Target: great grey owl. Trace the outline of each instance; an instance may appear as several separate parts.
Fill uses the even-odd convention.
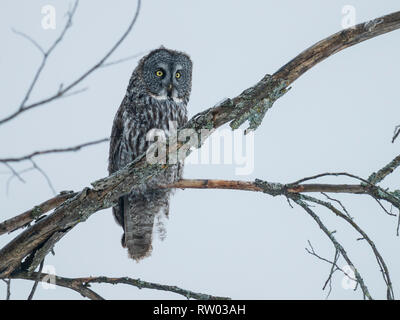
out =
[[[191,91],[192,75],[192,62],[189,56],[184,53],[171,50],[162,47],[152,51],[140,60],[130,79],[127,91],[114,119],[111,136],[108,169],[111,174],[123,167],[145,152],[151,143],[146,138],[147,133],[153,129],[161,129],[168,135],[171,124],[181,128],[187,121],[187,105]],[[127,247],[129,256],[137,261],[150,255],[152,249],[153,227],[158,224],[162,237],[163,231],[162,220],[169,215],[169,200],[171,192],[169,189],[157,189],[146,185],[120,198],[117,205],[112,210],[117,223],[125,230],[122,239],[122,246]],[[183,164],[179,163],[169,167],[162,176],[158,177],[160,184],[167,184],[178,180],[182,175]]]

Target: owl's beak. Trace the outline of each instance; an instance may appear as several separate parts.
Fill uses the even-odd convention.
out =
[[[167,92],[168,97],[172,97],[173,87],[172,83],[171,83],[168,85]]]

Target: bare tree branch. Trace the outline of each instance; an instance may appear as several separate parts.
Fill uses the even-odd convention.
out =
[[[349,213],[345,207],[342,203],[342,202],[329,196],[326,193],[322,192],[321,192],[326,198],[339,204],[342,209],[350,219],[354,219],[353,218]]]
[[[24,33],[19,31],[12,28],[12,32],[26,39],[30,42],[45,56],[46,56],[46,51],[32,38],[28,35]],[[29,94],[29,91],[28,92]]]
[[[78,223],[86,220],[89,215],[96,211],[112,206],[122,194],[129,192],[135,185],[138,186],[146,180],[147,184],[151,183],[151,178],[155,178],[156,174],[164,170],[166,166],[156,164],[145,166],[140,169],[135,165],[139,162],[144,160],[139,157],[138,162],[134,162],[111,176],[93,183],[94,189],[87,188],[80,192],[76,196],[57,208],[53,214],[37,223],[29,229],[24,232],[0,251],[0,256],[4,257],[0,263],[0,271],[2,267],[5,276],[15,269],[25,256],[39,246],[46,242],[50,234],[57,234],[57,240],[61,239],[62,236]],[[213,187],[221,186],[238,189],[242,186],[246,190],[262,191],[273,196],[280,195],[288,196],[302,192],[334,190],[333,188],[315,184],[298,186],[291,184],[289,189],[286,185],[275,183],[270,183],[265,181],[257,180],[253,183],[245,182],[241,183],[235,182],[213,182],[209,180],[205,183],[194,179],[194,187],[199,187],[203,188],[208,184]],[[386,198],[387,191],[381,193],[381,188],[376,186],[362,185],[357,185],[350,187],[347,185],[339,185],[346,191],[350,190],[354,193],[365,193],[389,201],[399,208],[398,200],[396,197],[397,202],[390,199]],[[190,181],[185,181],[181,184],[186,188],[190,186]],[[179,187],[179,182],[173,185],[173,187]],[[320,189],[316,189],[319,185]]]
[[[103,298],[98,295],[93,291],[89,289],[91,283],[123,284],[124,284],[136,287],[140,289],[152,289],[175,293],[183,296],[188,299],[207,300],[229,300],[229,297],[222,297],[190,291],[190,290],[183,289],[176,286],[165,285],[144,281],[140,279],[135,279],[127,277],[115,278],[106,277],[102,276],[98,277],[74,278],[68,278],[57,276],[56,275],[54,284],[74,290],[78,292],[84,296],[94,300],[102,300]],[[49,275],[44,273],[34,272],[30,274],[26,272],[19,272],[9,278],[14,279],[22,279],[35,281],[39,278],[39,281],[46,281],[49,277]]]
[[[89,288],[83,283],[74,279],[61,277],[59,276],[54,276],[55,282],[54,284],[63,287],[71,289],[79,293],[84,297],[86,297],[92,300],[105,300],[101,296]],[[36,281],[43,282],[48,282],[48,279],[51,279],[53,276],[49,274],[36,272],[30,273],[24,272],[20,272],[15,275],[11,276],[11,279],[20,279]]]
[[[394,299],[394,295],[391,281],[388,269],[384,260],[381,255],[377,249],[375,244],[369,237],[353,220],[329,203],[306,195],[302,195],[300,199],[308,201],[324,206],[333,212],[337,216],[343,219],[351,225],[363,238],[363,239],[367,241],[371,248],[376,258],[381,271],[385,282],[387,286],[387,297],[390,301]]]
[[[44,170],[36,164],[33,159],[30,159],[30,161],[32,164],[34,169],[36,169],[45,179],[53,194],[54,195],[58,194],[57,193],[51,181],[51,180]]]
[[[25,226],[34,220],[37,220],[39,217],[63,203],[67,200],[77,195],[78,194],[71,191],[64,191],[58,195],[44,202],[25,212],[7,220],[3,221],[0,225],[0,235],[14,231]]]
[[[32,300],[35,292],[37,288],[37,286],[40,280],[40,276],[43,268],[44,262],[44,260],[42,260],[42,262],[40,264],[39,270],[37,274],[37,277],[32,288],[30,293],[28,297],[28,300]]]
[[[16,177],[23,183],[25,183],[25,179],[24,181],[17,171],[15,171],[15,170],[12,166],[7,163],[4,163],[6,167],[10,169],[11,173],[14,174],[12,175]]]
[[[370,183],[375,184],[380,183],[385,177],[393,172],[396,168],[400,166],[400,155],[396,157],[389,163],[377,172],[370,175],[371,176],[367,179]]]
[[[394,132],[392,140],[392,142],[393,144],[395,140],[396,140],[400,133],[400,125],[398,125],[397,127],[396,125]]]
[[[18,31],[13,31],[27,39],[37,47],[43,54],[42,61],[33,79],[31,84],[22,101],[17,112],[21,112],[25,108],[25,104],[28,100],[39,78],[41,73],[44,68],[48,58],[52,52],[63,39],[68,30],[72,25],[72,19],[76,11],[79,1],[80,0],[76,0],[72,10],[67,12],[68,19],[65,26],[62,31],[60,35],[54,42],[47,51],[44,51],[40,45],[34,40],[30,37]],[[0,124],[2,123],[0,120]]]
[[[99,67],[103,68],[118,64],[135,59],[145,54],[146,52],[147,51],[143,51],[133,55],[108,62],[109,63],[104,63]]]
[[[6,284],[7,288],[6,295],[6,300],[10,300],[11,294],[11,279],[2,279]]]
[[[19,157],[5,158],[0,158],[0,162],[4,163],[11,162],[18,162],[26,160],[30,160],[35,157],[41,155],[51,154],[54,153],[58,153],[73,152],[78,151],[85,147],[94,145],[102,143],[109,141],[109,138],[105,138],[97,140],[88,142],[74,146],[65,148],[57,148],[45,150],[37,151],[31,153],[24,156]]]
[[[0,125],[13,119],[25,112],[32,109],[48,103],[66,95],[70,90],[74,88],[96,70],[100,68],[126,38],[132,29],[137,20],[140,10],[141,4],[141,0],[137,0],[137,6],[135,14],[127,29],[119,39],[107,53],[92,67],[75,80],[66,86],[58,90],[55,94],[36,102],[26,105],[26,103],[39,77],[41,72],[45,66],[46,62],[48,56],[57,45],[57,44],[61,42],[66,32],[71,25],[72,18],[78,4],[78,0],[77,0],[72,10],[68,14],[68,21],[63,31],[46,53],[38,70],[27,93],[18,109],[13,113],[0,120]]]
[[[262,185],[264,182],[258,179],[258,182],[231,180],[201,179],[184,179],[170,185],[158,187],[163,188],[198,189],[226,189],[247,191],[264,192],[271,193],[271,189],[264,189]],[[71,191],[63,192],[57,196],[15,217],[0,223],[0,235],[9,232],[13,231],[23,226],[36,219],[41,215],[53,209],[68,199],[72,198],[78,194]],[[302,184],[296,185],[292,184],[288,185],[278,184],[275,190],[275,194],[284,195],[287,193],[300,193],[321,192],[357,194],[370,194],[372,190],[365,185],[357,184]],[[373,187],[377,189],[373,193],[379,193],[379,187]],[[339,201],[337,199],[328,198],[331,200]],[[268,183],[269,187],[274,184]]]
[[[331,233],[318,216],[314,212],[307,203],[303,201],[298,197],[293,197],[292,200],[300,206],[313,218],[324,233],[325,233],[332,243],[337,251],[338,251],[345,260],[349,266],[353,268],[355,274],[356,280],[359,283],[364,296],[371,300],[372,298],[366,285],[365,284],[363,279],[358,271],[348,256],[347,253],[341,244],[337,241],[332,232]]]
[[[324,284],[322,290],[325,290],[326,286],[329,285],[329,290],[326,299],[328,299],[332,290],[332,278],[335,271],[339,270],[352,280],[357,281],[351,277],[342,269],[337,265],[337,263],[340,257],[340,252],[336,249],[335,248],[335,253],[333,261],[331,261],[327,259],[322,257],[316,253],[310,241],[308,239],[308,243],[310,247],[310,249],[306,248],[305,249],[309,254],[314,256],[321,260],[330,264],[331,264],[331,267],[330,272],[327,279]]]
[[[400,11],[399,11],[364,22],[338,32],[323,40],[315,44],[311,47],[301,53],[296,57],[277,71],[274,75],[275,78],[286,79],[290,84],[307,71],[318,63],[324,60],[330,56],[344,49],[374,37],[390,32],[399,28]]]

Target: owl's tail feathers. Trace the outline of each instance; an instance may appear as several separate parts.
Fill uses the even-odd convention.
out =
[[[146,194],[140,196],[136,195],[133,197],[129,197],[129,204],[125,203],[124,206],[124,231],[125,231],[122,242],[127,247],[129,256],[134,260],[138,261],[151,255],[152,249],[153,230],[156,218],[161,214],[167,214],[168,208],[168,197],[161,200],[153,195]]]
[[[125,245],[128,250],[129,257],[137,261],[149,256],[152,251],[152,235],[153,231],[154,217],[150,214],[146,214],[145,211],[143,216],[137,220],[143,220],[136,224],[134,223],[127,223],[125,227],[124,239]]]

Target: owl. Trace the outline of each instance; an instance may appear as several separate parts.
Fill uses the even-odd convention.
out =
[[[115,116],[111,133],[108,170],[112,174],[139,156],[146,152],[152,142],[148,138],[148,134],[152,129],[162,130],[168,137],[172,125],[178,128],[182,127],[187,121],[187,105],[191,91],[192,75],[192,61],[187,54],[162,47],[152,51],[141,59],[133,72],[129,82],[125,96]],[[113,214],[116,221],[124,230],[121,242],[123,247],[127,247],[129,256],[137,261],[150,255],[152,250],[153,229],[159,232],[161,238],[165,237],[165,228],[163,223],[169,214],[170,189],[156,189],[154,185],[146,184],[119,198],[117,205],[113,207]],[[167,168],[162,175],[156,178],[158,184],[171,184],[182,177],[183,163],[179,162]]]

